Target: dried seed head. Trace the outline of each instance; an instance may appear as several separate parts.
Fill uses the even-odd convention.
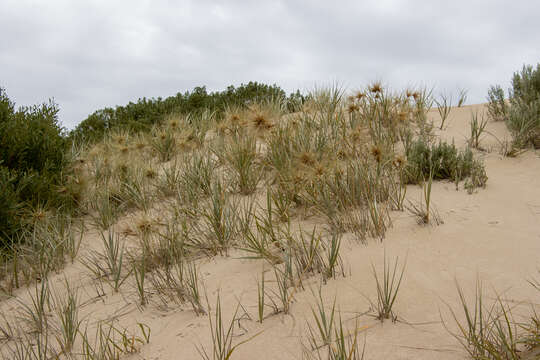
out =
[[[326,169],[320,164],[318,164],[315,166],[314,173],[316,176],[320,176],[324,174],[326,171]]]
[[[260,113],[256,113],[252,120],[252,123],[254,127],[258,130],[266,130],[271,129],[273,125],[269,119],[264,115]]]
[[[402,111],[397,114],[397,118],[399,122],[405,122],[408,118],[408,112]]]
[[[365,97],[365,93],[363,92],[359,92],[361,91],[357,92],[355,96],[357,100],[360,100]]]
[[[399,155],[397,156],[396,156],[393,163],[394,163],[394,166],[400,169],[406,164],[406,160],[403,156]]]
[[[377,82],[375,83],[369,87],[370,92],[375,93],[377,94],[382,92],[382,86],[380,82]]]
[[[382,153],[380,147],[376,145],[373,145],[371,148],[371,153],[375,160],[379,163],[381,162],[382,157]]]
[[[348,112],[351,113],[357,112],[359,110],[359,106],[354,103],[349,103],[348,108]]]
[[[300,154],[299,159],[302,164],[310,166],[314,165],[316,161],[314,154],[313,154],[310,152],[304,152]]]
[[[153,169],[150,168],[146,170],[145,175],[147,178],[152,179],[156,178],[157,176],[157,172]]]

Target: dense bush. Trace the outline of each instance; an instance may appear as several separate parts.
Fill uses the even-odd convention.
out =
[[[440,180],[447,179],[457,183],[460,181],[468,178],[466,186],[471,192],[474,187],[483,187],[487,179],[486,173],[482,163],[474,158],[473,154],[470,148],[462,150],[458,150],[454,144],[449,144],[445,142],[440,142],[437,144],[430,144],[421,139],[412,143],[407,152],[407,164],[405,174],[407,183],[420,183],[429,178],[431,171],[434,180]]]
[[[506,103],[504,97],[504,92],[500,86],[492,86],[488,92],[488,109],[489,113],[494,120],[505,120],[514,140],[514,147],[519,148],[523,148],[533,144],[536,148],[540,148],[540,64],[537,64],[536,69],[529,65],[523,67],[521,71],[514,73],[512,80],[512,88],[508,90],[509,102],[509,107]]]
[[[22,107],[17,110],[6,94],[5,90],[0,88],[0,188],[3,192],[0,196],[0,239],[11,237],[24,226],[25,220],[22,214],[29,208],[44,205],[59,206],[62,201],[61,196],[57,190],[66,162],[65,152],[67,141],[59,124],[57,115],[59,110],[54,102],[28,107]]]
[[[230,86],[225,90],[220,92],[207,92],[206,87],[196,87],[190,92],[181,93],[165,98],[140,99],[135,103],[131,102],[127,105],[114,108],[107,108],[96,111],[78,125],[76,129],[71,134],[73,138],[94,141],[101,139],[108,130],[124,129],[130,131],[150,130],[151,126],[159,122],[167,115],[173,113],[195,113],[207,110],[218,112],[218,117],[227,106],[236,105],[245,106],[250,104],[263,102],[273,98],[280,98],[286,101],[287,108],[292,111],[298,103],[302,103],[305,99],[298,91],[287,98],[285,92],[276,85],[268,85],[255,82],[249,82],[238,87]]]

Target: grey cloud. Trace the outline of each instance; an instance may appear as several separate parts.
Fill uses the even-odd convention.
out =
[[[471,102],[482,102],[489,84],[499,83],[506,86],[512,73],[526,63],[537,63],[540,58],[540,34],[536,19],[540,6],[536,1],[422,1],[416,0],[343,1],[339,2],[298,0],[265,2],[251,1],[68,1],[52,0],[44,2],[6,0],[1,3],[0,83],[19,104],[31,104],[54,97],[61,107],[61,119],[65,126],[72,127],[98,108],[120,104],[145,96],[168,96],[203,84],[213,91],[252,80],[280,84],[289,91],[299,88],[304,90],[336,81],[353,89],[377,78],[396,88],[419,84],[436,86],[438,90],[454,90],[458,87],[469,88]]]

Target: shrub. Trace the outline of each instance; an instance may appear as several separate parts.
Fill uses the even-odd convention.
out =
[[[458,182],[473,175],[475,180],[469,183],[479,186],[484,186],[487,179],[484,168],[481,162],[474,158],[472,151],[468,148],[464,150],[458,150],[454,143],[450,144],[441,141],[437,144],[430,144],[420,138],[412,143],[407,152],[407,164],[405,170],[405,182],[417,184],[422,182],[430,176],[430,171],[433,171],[432,175],[434,180],[441,180],[446,179]]]
[[[84,139],[90,141],[99,141],[109,131],[122,129],[135,132],[140,131],[149,131],[154,125],[162,122],[167,115],[174,114],[188,114],[195,115],[208,110],[218,113],[218,117],[222,116],[228,106],[246,106],[256,103],[261,103],[273,99],[282,99],[287,100],[286,106],[291,112],[305,101],[305,97],[298,92],[292,94],[287,98],[285,93],[278,85],[268,85],[250,81],[248,84],[242,84],[238,87],[230,86],[225,90],[220,92],[208,92],[205,86],[195,88],[190,92],[181,93],[165,98],[142,98],[135,103],[131,102],[124,106],[120,106],[98,110],[90,115],[73,130],[70,135],[74,139]]]
[[[13,236],[18,227],[18,219],[21,208],[21,205],[19,201],[19,195],[15,183],[15,178],[7,168],[0,166],[0,212],[0,239],[4,237],[8,238]]]
[[[27,207],[34,207],[45,204],[60,206],[64,203],[65,199],[58,189],[67,160],[65,153],[67,142],[62,129],[59,124],[57,115],[59,110],[56,104],[50,101],[41,105],[37,105],[15,109],[15,105],[9,99],[4,89],[0,89],[0,186],[3,192],[0,196],[1,203],[0,240],[5,237],[10,237],[23,227],[25,222],[21,215]]]
[[[520,72],[514,73],[512,80],[512,88],[508,91],[510,105],[508,109],[504,100],[504,93],[500,86],[492,86],[488,92],[488,112],[493,119],[504,119],[513,137],[513,146],[516,148],[524,148],[532,144],[537,148],[540,148],[540,63],[536,65],[536,69],[529,65],[525,65]]]

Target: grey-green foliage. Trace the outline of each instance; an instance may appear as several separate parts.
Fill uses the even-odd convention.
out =
[[[488,111],[491,117],[496,120],[504,119],[511,133],[514,140],[513,145],[516,148],[524,148],[532,144],[537,148],[540,148],[540,62],[535,68],[530,65],[524,65],[521,71],[515,72],[512,79],[511,88],[508,92],[509,100],[509,106],[505,103],[503,89],[499,86],[492,86],[488,92]]]
[[[407,152],[407,162],[405,170],[405,179],[407,183],[420,183],[430,176],[430,171],[434,181],[446,179],[451,180],[457,183],[474,175],[474,184],[481,187],[485,186],[487,179],[484,167],[481,161],[475,158],[472,152],[469,148],[460,151],[454,144],[449,144],[442,141],[436,144],[430,144],[420,138],[412,143]]]

